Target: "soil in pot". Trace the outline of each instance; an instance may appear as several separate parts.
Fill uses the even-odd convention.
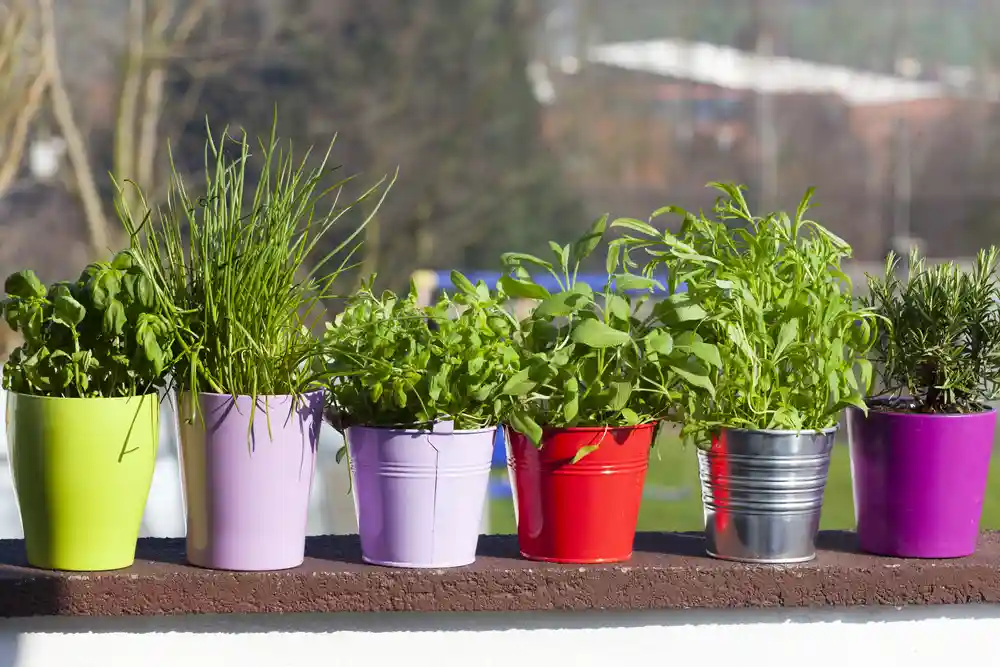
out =
[[[133,563],[141,523],[153,476],[158,442],[160,412],[157,394],[128,398],[49,398],[9,392],[7,410],[7,431],[11,469],[23,528],[29,565],[45,569],[79,571],[96,571],[126,568]]]
[[[626,561],[631,557],[650,451],[656,427],[655,423],[631,427],[584,427],[545,429],[540,450],[523,434],[509,429],[509,470],[513,489],[520,552],[527,559],[563,563],[602,563]],[[575,463],[570,463],[581,447],[597,444],[598,448]]]
[[[255,403],[250,396],[198,393],[199,412],[189,424],[191,395],[183,394],[179,397],[181,452],[187,519],[187,557],[190,564],[213,569],[244,571],[286,570],[303,564],[309,502],[324,403],[322,390],[305,394],[297,401],[291,396],[258,396]]]
[[[397,567],[436,568],[463,566],[474,562],[485,506],[496,428],[460,431],[350,427],[346,434],[349,451],[352,480],[363,558],[368,563]]]
[[[906,405],[874,404],[867,417],[858,409],[849,409],[847,415],[858,539],[861,550],[880,555],[921,558],[947,558],[971,555],[975,551],[995,432],[996,411],[991,409],[965,414],[929,414],[907,411]]]

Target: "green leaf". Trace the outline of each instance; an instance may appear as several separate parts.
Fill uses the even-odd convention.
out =
[[[617,290],[626,291],[642,290],[665,289],[659,281],[642,276],[625,273],[620,273],[613,275],[614,284]]]
[[[576,464],[585,457],[598,449],[600,445],[598,444],[591,444],[580,447],[570,462],[570,465]]]
[[[569,425],[575,420],[579,412],[579,396],[576,392],[572,393],[567,392],[562,406],[562,415],[566,424]]]
[[[532,417],[521,410],[515,410],[510,416],[510,424],[516,431],[528,437],[531,442],[537,446],[541,443],[543,432],[541,428]]]
[[[123,304],[117,300],[112,300],[109,304],[103,315],[103,327],[105,332],[109,334],[118,335],[122,334],[127,321]]]
[[[41,298],[46,296],[46,289],[33,270],[23,270],[12,274],[7,277],[4,288],[7,295],[18,297],[24,299]]]
[[[479,296],[475,287],[463,274],[456,270],[452,270],[450,276],[452,284],[458,289],[465,294],[473,297],[478,300]]]
[[[555,256],[558,260],[560,269],[563,273],[567,273],[569,269],[570,253],[569,246],[561,246],[553,241],[549,241],[549,246]]]
[[[722,362],[718,348],[714,345],[709,344],[702,341],[692,341],[682,345],[678,344],[675,349],[686,351],[705,363],[718,369],[722,369]]]
[[[111,267],[119,270],[126,271],[132,268],[136,265],[135,259],[130,250],[122,250],[115,255],[111,263]]]
[[[608,409],[612,411],[621,411],[627,404],[632,392],[632,385],[628,382],[619,381],[611,383],[610,388],[610,392],[608,405]]]
[[[505,294],[514,298],[531,299],[544,299],[550,295],[546,289],[533,282],[523,280],[519,280],[510,276],[502,276],[499,282]]]
[[[606,258],[606,271],[608,275],[613,274],[619,267],[623,250],[623,239],[615,239],[609,243]]]
[[[86,315],[86,308],[69,294],[60,294],[54,303],[54,310],[53,319],[54,319],[69,328],[73,328],[84,320]]]
[[[599,244],[606,230],[609,214],[604,215],[595,220],[585,234],[573,244],[570,256],[570,260],[572,264],[577,265],[585,260],[596,248]]]
[[[571,339],[575,342],[594,348],[620,347],[630,342],[631,338],[627,332],[616,330],[603,322],[595,319],[587,319],[578,323],[572,330]]]
[[[698,304],[692,302],[688,293],[677,293],[661,301],[654,307],[654,311],[665,325],[674,326],[688,322],[704,320],[709,314]]]
[[[622,228],[637,232],[646,236],[656,238],[660,237],[660,233],[651,225],[645,222],[631,218],[619,218],[611,223],[611,228]]]
[[[524,396],[533,390],[537,384],[529,378],[529,369],[522,369],[508,379],[501,391],[502,394],[508,396]]]
[[[151,308],[154,304],[154,292],[152,284],[148,278],[143,275],[139,275],[136,282],[136,295],[141,305],[146,308]]]
[[[667,331],[660,329],[655,329],[646,335],[645,342],[647,350],[665,356],[670,354],[673,350],[673,338]]]
[[[587,305],[591,300],[584,295],[574,291],[566,291],[553,294],[543,300],[539,304],[534,310],[534,314],[544,317],[560,317],[568,315]]]
[[[785,322],[782,326],[780,330],[775,349],[772,356],[772,361],[776,362],[781,359],[781,355],[785,350],[796,338],[798,334],[798,330],[799,320],[794,318]]]
[[[715,398],[715,386],[705,369],[696,364],[692,364],[686,359],[676,360],[672,358],[668,365],[676,374],[693,387],[707,391],[711,397]]]
[[[628,322],[632,314],[629,303],[624,297],[614,294],[609,294],[607,298],[606,308],[613,317],[624,322]]]
[[[522,253],[509,252],[501,255],[502,265],[508,268],[513,268],[525,263],[534,265],[550,271],[554,268],[551,263],[543,260],[533,255]]]
[[[856,361],[860,371],[860,385],[858,389],[866,396],[868,396],[872,389],[872,383],[873,375],[871,362],[866,359],[860,359]]]
[[[641,421],[641,419],[637,413],[633,410],[626,407],[621,409],[621,413],[627,425],[632,426],[638,425]]]

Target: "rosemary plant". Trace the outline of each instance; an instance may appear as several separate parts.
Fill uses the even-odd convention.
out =
[[[967,413],[984,410],[983,404],[1000,396],[1000,284],[997,279],[998,249],[992,247],[980,252],[971,271],[964,271],[952,262],[930,267],[915,250],[910,256],[908,278],[904,282],[897,274],[898,257],[890,253],[883,278],[868,276],[870,293],[863,299],[886,323],[873,348],[872,357],[883,388],[873,406],[924,413]]]
[[[206,181],[204,193],[192,194],[171,161],[173,173],[166,206],[158,211],[157,224],[150,223],[150,213],[139,223],[119,198],[116,209],[130,237],[131,255],[152,281],[155,297],[163,304],[174,338],[175,361],[172,371],[175,385],[183,391],[257,396],[301,394],[319,387],[324,373],[321,342],[311,333],[323,314],[322,302],[360,244],[357,236],[376,213],[392,184],[383,179],[358,198],[343,205],[339,200],[348,178],[325,188],[321,185],[332,169],[327,166],[333,142],[317,166],[308,168],[309,153],[297,164],[290,149],[279,146],[274,125],[255,162],[245,131],[238,140],[225,131],[217,141],[209,130],[205,153]],[[320,241],[353,209],[366,199],[376,200],[364,221],[330,252],[309,265]],[[259,173],[252,197],[248,197],[248,170]],[[194,419],[195,400],[185,419]]]

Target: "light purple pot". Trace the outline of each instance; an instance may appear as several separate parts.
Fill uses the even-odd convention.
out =
[[[486,498],[496,428],[466,431],[450,431],[450,422],[436,425],[434,431],[353,427],[346,430],[354,495],[363,557],[366,562],[394,567],[435,568],[463,566],[474,562]]]
[[[189,393],[180,395],[179,410],[182,468],[187,516],[187,557],[190,564],[213,569],[244,571],[285,570],[303,564],[309,500],[324,402],[322,390],[304,395],[297,406],[291,396],[259,396],[254,407],[251,397],[204,393],[196,395],[200,405],[192,424],[184,423],[191,413]],[[254,423],[250,432],[251,413]]]

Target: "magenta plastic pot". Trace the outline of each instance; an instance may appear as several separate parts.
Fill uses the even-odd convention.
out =
[[[950,558],[971,555],[975,552],[995,430],[996,410],[959,415],[897,413],[870,409],[867,417],[859,410],[850,408],[847,417],[859,548],[867,552],[886,556],[924,558]]]
[[[486,499],[496,428],[452,432],[450,422],[436,425],[434,431],[422,430],[350,427],[346,434],[362,552],[365,562],[386,566],[420,568],[440,568],[462,566],[474,562]]]
[[[197,394],[199,405],[192,424],[184,423],[191,413],[190,394],[181,394],[179,406],[182,470],[187,519],[187,558],[191,564],[206,568],[241,571],[262,571],[288,569],[303,564],[309,500],[324,402],[322,390],[301,396],[297,403],[291,396],[258,396],[255,405],[250,397],[205,393]]]

